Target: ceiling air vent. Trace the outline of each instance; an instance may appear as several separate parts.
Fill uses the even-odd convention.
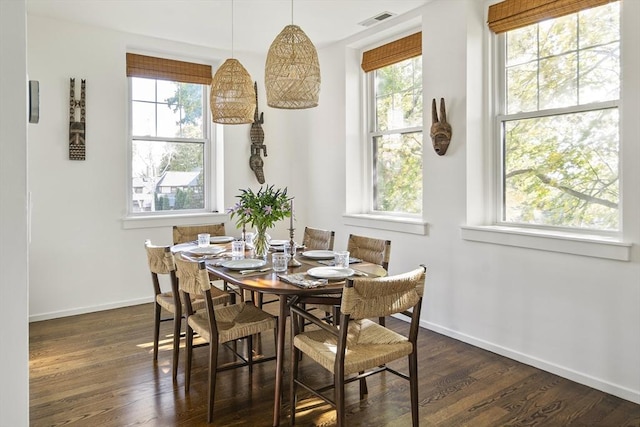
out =
[[[390,12],[386,11],[381,13],[380,13],[373,17],[359,23],[359,25],[361,25],[367,27],[375,24],[396,15],[397,14]]]

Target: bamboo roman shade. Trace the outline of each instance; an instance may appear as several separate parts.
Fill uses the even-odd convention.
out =
[[[489,6],[488,17],[488,24],[490,29],[495,33],[501,33],[519,28],[552,18],[556,18],[590,8],[603,5],[618,0],[506,0],[499,3]]]
[[[395,41],[370,50],[363,53],[362,64],[362,68],[366,73],[380,68],[400,62],[404,60],[422,55],[422,33],[418,32]]]
[[[211,85],[212,75],[212,67],[207,65],[154,57],[136,54],[126,53],[127,77],[138,77],[177,81],[184,83],[193,83],[207,85]]]

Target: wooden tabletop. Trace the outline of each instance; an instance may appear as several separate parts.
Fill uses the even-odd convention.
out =
[[[302,294],[307,295],[341,293],[346,280],[331,281],[326,285],[319,286],[314,288],[304,288],[284,282],[278,278],[278,274],[272,270],[265,272],[259,272],[246,274],[242,274],[237,271],[231,270],[221,266],[217,266],[209,261],[207,264],[207,269],[211,275],[230,283],[248,290],[281,295],[298,295]],[[377,277],[384,276],[388,273],[380,266],[375,264],[364,262],[360,262],[349,265],[353,270],[371,277]],[[285,273],[303,273],[314,267],[321,267],[326,265],[314,260],[299,255],[295,258],[302,264],[298,267],[289,267]],[[265,267],[269,267],[271,263],[267,263]]]

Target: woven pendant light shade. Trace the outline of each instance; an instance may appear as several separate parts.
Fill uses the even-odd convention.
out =
[[[210,103],[213,122],[223,124],[240,124],[253,123],[256,106],[256,96],[252,78],[247,71],[238,60],[231,58],[226,60],[216,72],[211,83],[211,88]]]
[[[316,107],[318,103],[320,86],[320,68],[316,48],[299,26],[288,24],[274,40],[268,52],[265,69],[265,80],[267,103],[270,107],[285,109],[303,109]]]

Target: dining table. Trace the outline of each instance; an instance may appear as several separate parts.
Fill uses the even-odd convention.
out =
[[[214,255],[195,257],[188,250],[187,246],[182,247],[186,256],[193,259],[203,259],[210,277],[214,280],[218,279],[234,285],[245,291],[256,292],[277,296],[279,303],[276,341],[276,368],[273,417],[273,426],[280,426],[280,420],[285,352],[286,320],[289,314],[289,305],[301,300],[307,303],[323,303],[339,304],[340,298],[346,279],[329,280],[317,286],[303,286],[285,282],[286,275],[297,273],[296,276],[305,275],[311,280],[315,278],[307,275],[309,270],[320,267],[325,267],[331,264],[331,260],[304,256],[304,252],[294,255],[294,259],[298,261],[299,266],[291,266],[284,272],[274,272],[269,261],[253,270],[247,269],[239,270],[225,267],[230,243],[226,243],[224,252]],[[353,271],[353,276],[377,277],[386,276],[387,272],[382,266],[358,260],[349,266]],[[247,250],[245,259],[251,259],[251,252]]]

